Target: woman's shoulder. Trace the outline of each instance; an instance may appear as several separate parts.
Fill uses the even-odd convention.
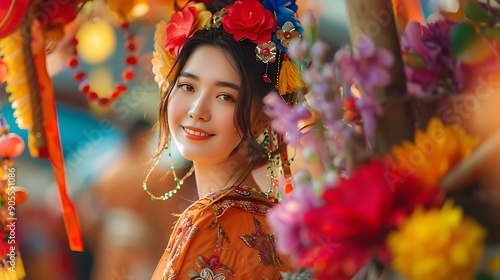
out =
[[[160,268],[166,271],[167,275],[186,276],[190,279],[203,276],[208,273],[213,276],[218,276],[222,279],[273,279],[281,279],[280,272],[292,270],[289,256],[280,255],[275,248],[276,238],[266,221],[266,214],[276,203],[267,199],[266,194],[254,188],[237,186],[205,197],[195,202],[189,210],[182,215],[170,240],[165,259],[165,265]]]
[[[266,194],[259,189],[243,186],[236,186],[220,194],[214,194],[214,196],[210,198],[210,206],[215,212],[216,217],[220,217],[225,214],[228,209],[235,209],[254,214],[265,216],[268,212],[276,203],[276,202],[268,198]]]

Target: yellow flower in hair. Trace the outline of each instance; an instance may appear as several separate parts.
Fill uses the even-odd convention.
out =
[[[166,51],[164,47],[164,40],[166,32],[166,28],[167,24],[164,20],[156,24],[156,30],[154,36],[154,49],[152,63],[153,66],[152,70],[155,76],[154,79],[156,83],[158,83],[159,87],[162,91],[166,90],[167,84],[167,77],[172,67],[175,60],[175,56]]]
[[[449,201],[440,209],[435,209],[425,212],[421,209],[417,209],[409,219],[402,224],[399,230],[388,235],[387,244],[392,256],[392,267],[400,274],[410,280],[433,279],[473,279],[484,249],[485,229],[472,219],[463,216],[462,209],[453,206]]]
[[[393,148],[392,153],[395,159],[395,167],[398,171],[399,175],[404,176],[415,175],[421,180],[423,187],[430,188],[434,188],[438,186],[440,180],[458,163],[462,160],[468,157],[479,142],[478,139],[469,136],[462,128],[454,126],[444,126],[442,122],[437,118],[433,118],[429,123],[426,131],[417,131],[415,135],[415,139],[413,143],[406,141],[401,145]]]
[[[206,10],[206,7],[204,3],[201,2],[197,3],[188,5],[196,8],[198,12],[196,20],[196,28],[199,29],[210,28],[212,19],[212,14],[210,11]]]

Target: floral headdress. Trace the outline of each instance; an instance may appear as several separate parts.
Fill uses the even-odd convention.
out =
[[[274,81],[267,75],[269,63],[277,63],[278,67],[274,78],[277,90],[282,95],[296,92],[304,86],[300,73],[297,68],[288,57],[287,50],[290,43],[293,39],[300,38],[303,31],[302,26],[296,16],[297,7],[294,0],[266,0],[262,2],[255,0],[238,0],[213,14],[204,6],[207,1],[199,2],[190,2],[181,10],[173,14],[168,23],[163,21],[157,24],[154,40],[154,57],[152,61],[155,80],[159,85],[160,89],[165,90],[168,83],[168,75],[172,69],[174,63],[184,44],[195,32],[204,29],[223,27],[226,32],[233,35],[236,40],[249,40],[256,44],[255,51],[256,59],[266,64],[266,71],[261,78],[268,84]]]

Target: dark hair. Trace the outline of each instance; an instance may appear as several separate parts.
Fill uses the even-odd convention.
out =
[[[207,5],[206,1],[196,1],[199,2],[204,2],[208,11],[214,13],[229,5],[233,4],[236,0],[215,0],[213,1],[207,1],[209,2]],[[191,1],[181,0],[174,0],[173,6],[175,11],[179,11],[181,10],[189,4],[191,3]],[[259,3],[263,1],[259,0]]]
[[[254,167],[267,161],[267,152],[256,140],[252,135],[251,113],[255,105],[258,113],[262,109],[264,96],[275,89],[275,82],[272,77],[276,76],[276,63],[269,63],[267,72],[272,81],[271,83],[267,83],[263,80],[263,76],[266,72],[266,64],[256,59],[255,52],[256,44],[247,39],[239,41],[236,41],[232,35],[228,33],[221,27],[197,31],[193,36],[186,41],[172,68],[167,78],[170,82],[165,92],[161,94],[159,109],[159,119],[158,124],[160,145],[155,158],[166,148],[169,134],[168,126],[167,109],[168,99],[176,83],[182,69],[193,52],[201,46],[211,46],[219,48],[232,57],[236,65],[235,66],[240,76],[240,91],[236,103],[234,118],[235,125],[242,134],[242,140],[238,146],[233,150],[231,154],[236,153],[244,143],[248,143],[250,163],[242,178],[237,181],[244,179]]]

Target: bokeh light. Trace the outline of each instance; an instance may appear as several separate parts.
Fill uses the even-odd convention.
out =
[[[82,60],[90,64],[98,64],[107,60],[114,53],[116,46],[116,34],[114,29],[110,23],[101,19],[96,19],[96,20],[84,22],[76,34],[76,38],[78,41],[77,50],[78,48],[78,53]]]

